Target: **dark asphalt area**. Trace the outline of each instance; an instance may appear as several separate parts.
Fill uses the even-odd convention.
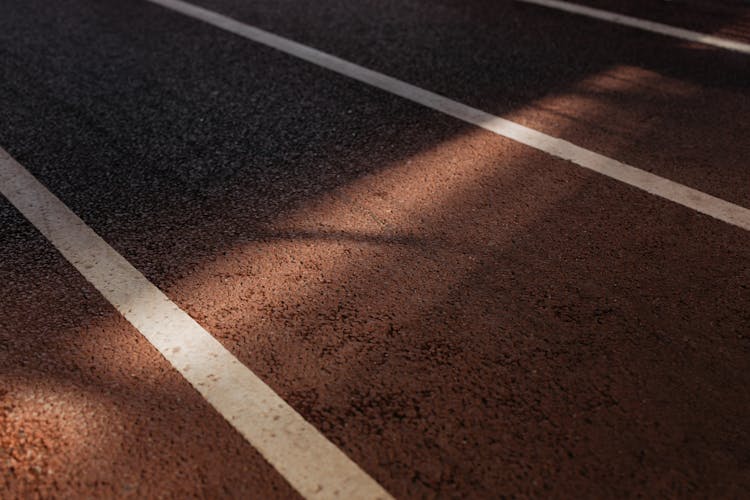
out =
[[[0,144],[71,209],[395,497],[743,497],[750,487],[750,237],[748,232],[142,0],[0,1]],[[372,1],[200,0],[201,5],[746,207],[750,206],[750,57],[524,4],[504,1]],[[3,198],[0,202],[0,488],[1,496],[294,497],[295,491]],[[623,2],[590,0],[588,4],[743,40],[750,12],[742,2]]]

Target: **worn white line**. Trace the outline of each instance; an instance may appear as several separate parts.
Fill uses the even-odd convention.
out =
[[[151,2],[207,23],[219,28],[317,65],[475,125],[499,135],[516,141],[650,193],[746,230],[750,230],[750,210],[748,209],[610,158],[503,118],[496,116],[402,81],[291,40],[246,24],[226,16],[180,0],[147,0]]]
[[[633,17],[626,15],[582,5],[558,0],[515,0],[520,2],[532,4],[601,20],[671,37],[750,55],[750,44],[711,35],[648,20]]]
[[[202,327],[170,300],[7,153],[0,147],[0,191],[60,252],[189,382],[219,413],[257,449],[300,494],[307,498],[391,498],[389,494],[357,465],[302,417],[249,369],[241,363]]]

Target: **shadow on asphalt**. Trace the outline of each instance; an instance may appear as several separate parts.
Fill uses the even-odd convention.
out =
[[[564,494],[700,494],[740,485],[749,438],[744,418],[750,408],[741,387],[748,386],[747,338],[741,336],[748,323],[747,270],[736,267],[748,251],[738,248],[739,230],[713,234],[713,256],[695,242],[696,215],[633,191],[614,195],[613,183],[435,113],[146,4],[67,2],[54,13],[31,14],[39,5],[16,6],[0,24],[2,72],[1,100],[9,104],[0,125],[2,145],[102,236],[213,333],[305,416],[396,495],[518,492],[539,495],[552,488]],[[472,39],[477,13],[455,20],[452,28],[467,38],[442,38],[437,25],[414,34],[419,15],[390,28],[405,37],[422,37],[441,58],[421,67],[386,58],[378,69],[502,115],[520,113],[568,94],[623,103],[644,98],[636,91],[615,95],[577,87],[600,74],[625,80],[632,91],[642,81],[617,68],[638,67],[703,86],[741,92],[745,61],[665,40],[661,52],[641,38],[597,53],[552,17],[541,21],[542,40],[529,34],[529,44],[502,50],[504,35],[486,18]],[[616,136],[621,154],[650,131],[647,125],[626,131],[595,106],[584,127],[604,122],[598,133]],[[44,335],[52,352],[78,366],[80,353],[66,352],[68,337],[83,332],[73,324]],[[221,269],[250,255],[262,263],[236,282]],[[699,95],[667,93],[659,103],[682,108],[705,107]],[[100,391],[123,402],[144,390],[126,385]],[[230,309],[214,299],[235,289],[243,292]],[[5,246],[24,252],[15,232],[0,235]],[[34,310],[21,296],[5,300],[6,307]],[[366,35],[337,53],[360,53]],[[22,358],[12,356],[9,371],[25,372]],[[400,205],[412,191],[419,201],[414,207]],[[367,11],[352,21],[354,31],[367,20]],[[472,42],[500,38],[475,50]],[[377,211],[392,203],[395,215]],[[152,397],[170,397],[154,387]],[[432,174],[443,182],[428,186]]]

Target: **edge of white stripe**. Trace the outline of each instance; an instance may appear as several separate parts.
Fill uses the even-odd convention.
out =
[[[248,368],[241,363],[208,332],[182,310],[100,237],[4,150],[0,147],[0,191],[59,251],[171,364],[300,494],[307,498],[392,498],[387,492],[339,449],[329,441]]]
[[[570,161],[578,165],[670,201],[746,230],[750,231],[750,209],[740,206],[602,155],[576,145],[458,102],[448,98],[291,40],[246,24],[226,16],[180,0],[146,0],[151,2],[319,66],[451,116],[562,159]]]
[[[516,1],[540,6],[597,19],[672,37],[750,55],[750,44],[728,39],[648,20],[577,4],[558,0],[516,0]]]

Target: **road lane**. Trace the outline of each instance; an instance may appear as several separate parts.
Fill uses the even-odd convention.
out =
[[[629,16],[617,11],[596,8],[592,6],[583,4],[556,0],[515,0],[550,9],[570,14],[578,15],[627,27],[646,31],[660,35],[690,42],[728,50],[750,55],[750,44],[731,39],[657,22],[643,17]]]
[[[0,275],[4,284],[0,308],[0,489],[7,498],[60,496],[69,497],[222,496],[294,498],[294,490],[181,377],[16,210],[3,198],[0,202]],[[217,468],[217,463],[233,464],[229,467]]]
[[[594,152],[510,120],[493,115],[399,80],[268,32],[181,0],[151,0],[156,4],[260,44],[268,46],[303,60],[437,111],[551,155],[588,169],[746,230],[750,230],[750,209],[737,205]]]
[[[527,126],[741,205],[750,201],[750,184],[743,159],[750,155],[747,142],[748,86],[750,66],[746,55],[686,46],[659,36],[514,2],[393,2],[323,3],[314,10],[298,10],[293,2],[241,2],[230,0],[203,0],[198,4],[499,116],[507,117]]]
[[[25,32],[34,46],[2,45],[4,52],[28,57],[3,58],[3,97],[10,103],[0,136],[25,164],[116,248],[335,443],[397,496],[526,494],[531,495],[733,495],[747,488],[742,459],[749,439],[744,417],[747,413],[748,247],[747,233],[448,118],[140,3],[92,4],[71,1],[59,13],[30,23],[23,9],[12,14],[11,33]],[[221,479],[232,473],[223,465],[212,472]]]
[[[390,499],[387,492],[313,427],[251,371],[234,357],[208,332],[177,306],[41,184],[21,165],[0,148],[0,191],[48,240],[62,255],[121,315],[127,319],[221,416],[234,428],[305,498],[331,498],[352,497],[378,499]]]
[[[750,7],[742,0],[723,0],[719,1],[701,0],[675,0],[656,2],[645,0],[637,0],[626,2],[620,2],[616,0],[584,0],[579,3],[602,9],[645,18],[674,26],[713,34],[746,43],[750,42]]]

